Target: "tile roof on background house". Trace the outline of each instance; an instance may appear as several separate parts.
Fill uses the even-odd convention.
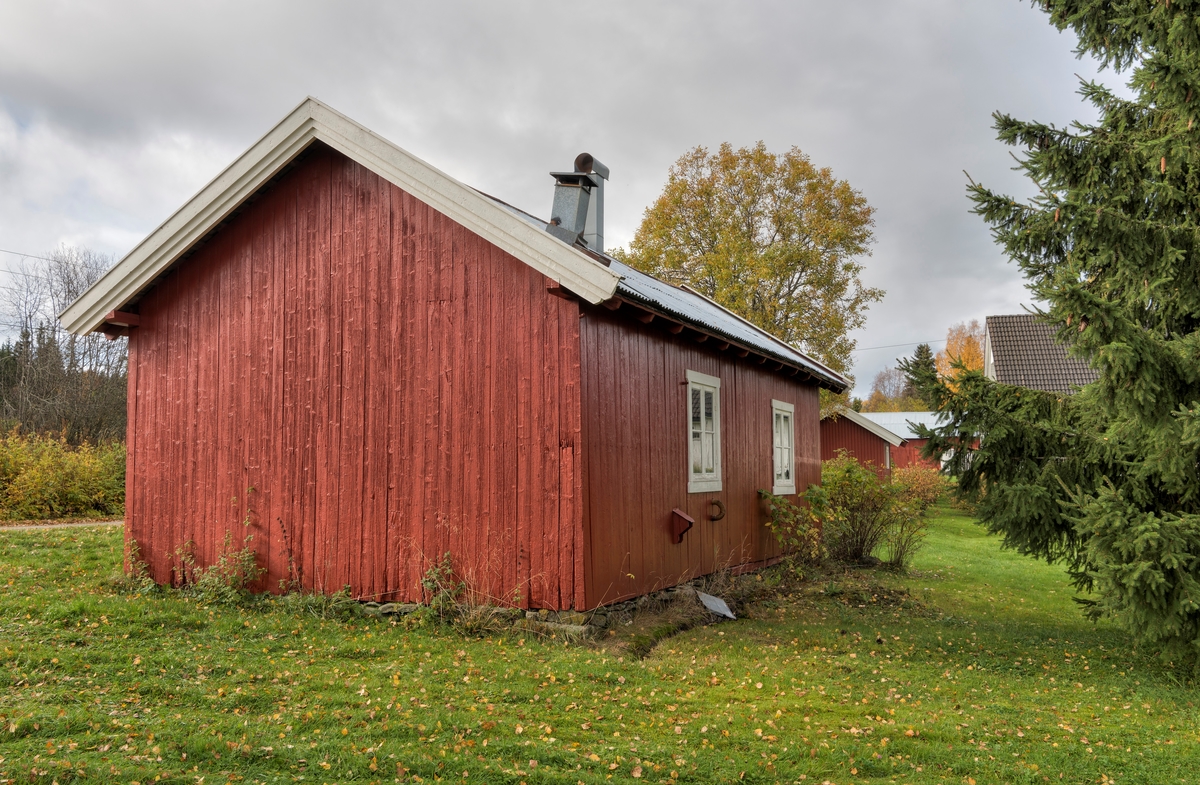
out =
[[[984,351],[985,375],[999,383],[1050,392],[1071,394],[1075,388],[1084,386],[1096,380],[1098,375],[1085,361],[1068,356],[1065,346],[1055,341],[1054,328],[1033,314],[986,316],[986,330]]]
[[[801,367],[810,374],[822,385],[840,393],[849,385],[845,378],[792,346],[734,314],[708,298],[689,288],[674,286],[633,268],[608,255],[596,253],[596,257],[602,257],[610,270],[620,275],[616,292],[617,296],[697,327],[789,364]],[[544,228],[546,221],[510,204],[483,194],[533,225]]]
[[[942,416],[939,412],[919,411],[908,412],[860,412],[861,416],[883,427],[907,440],[922,438],[915,431],[909,423],[919,424],[931,429],[941,427],[942,423]]]

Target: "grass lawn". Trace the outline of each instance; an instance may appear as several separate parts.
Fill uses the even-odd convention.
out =
[[[644,660],[551,641],[469,639],[450,631],[408,630],[372,616],[332,622],[267,603],[244,609],[208,608],[175,593],[134,596],[117,593],[109,583],[121,560],[120,529],[71,529],[0,534],[0,782],[353,782],[428,781],[539,783],[671,782],[938,783],[1178,783],[1200,781],[1200,731],[1194,685],[1132,649],[1118,629],[1082,619],[1060,570],[1004,552],[963,514],[941,507],[913,576],[856,571],[823,578],[750,608],[749,618],[690,631],[662,643]]]

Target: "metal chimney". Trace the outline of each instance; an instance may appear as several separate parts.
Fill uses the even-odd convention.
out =
[[[608,175],[609,169],[585,152],[575,158],[575,172],[550,172],[556,181],[555,191],[550,222],[545,230],[569,244],[583,243],[587,248],[603,251],[603,184]]]
[[[605,182],[609,179],[610,171],[608,167],[594,158],[591,154],[584,152],[577,156],[574,163],[576,171],[591,173],[599,178],[590,200],[584,232],[583,239],[589,249],[603,253],[604,249],[603,237],[604,217],[604,192]]]

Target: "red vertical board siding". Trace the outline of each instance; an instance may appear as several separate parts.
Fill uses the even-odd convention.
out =
[[[318,144],[165,275],[140,300],[141,325],[130,338],[127,532],[158,581],[177,580],[178,554],[188,550],[200,567],[218,559],[227,537],[239,548],[247,535],[266,573],[259,588],[275,590],[283,580],[326,592],[349,586],[356,597],[421,600],[420,577],[446,551],[476,596],[549,608],[583,607],[583,455],[578,304],[547,294],[544,276],[364,168]]]
[[[722,568],[765,561],[781,554],[765,525],[757,491],[773,487],[772,399],[794,404],[797,488],[820,482],[817,386],[772,373],[752,357],[744,359],[682,336],[672,336],[656,322],[644,325],[617,312],[589,308],[581,320],[582,445],[585,555],[583,607],[594,607],[652,591]],[[689,369],[721,378],[722,492],[687,493],[688,451],[686,373]],[[678,506],[696,521],[679,545],[671,542],[671,511]],[[724,502],[727,512],[721,521],[710,521],[714,500]]]
[[[891,455],[893,468],[907,468],[912,466],[939,469],[940,465],[939,461],[926,459],[921,456],[921,452],[927,442],[927,439],[909,439],[900,447],[893,447]]]
[[[840,450],[844,450],[852,457],[865,466],[870,466],[882,475],[888,470],[887,442],[845,417],[821,419],[820,428],[821,460],[829,460],[835,458]],[[892,448],[893,458],[897,448]]]

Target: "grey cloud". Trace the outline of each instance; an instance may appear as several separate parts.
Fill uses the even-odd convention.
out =
[[[607,234],[611,243],[627,243],[674,159],[691,146],[764,142],[777,151],[795,145],[862,191],[877,209],[877,242],[867,264],[866,280],[889,291],[858,337],[862,347],[942,337],[950,323],[1018,309],[1025,296],[1017,271],[1002,258],[964,198],[965,168],[977,179],[1024,196],[1028,190],[990,128],[993,110],[1062,123],[1089,115],[1076,96],[1075,72],[1091,77],[1093,64],[1074,60],[1071,37],[1057,34],[1040,13],[1019,0],[913,0],[902,2],[499,3],[468,3],[31,3],[0,6],[0,246],[38,253],[66,240],[120,256],[307,94],[311,93],[463,181],[539,213],[550,203],[548,170],[566,165],[580,149],[592,152],[612,167]],[[908,349],[859,352],[856,371],[861,391],[881,366]]]

